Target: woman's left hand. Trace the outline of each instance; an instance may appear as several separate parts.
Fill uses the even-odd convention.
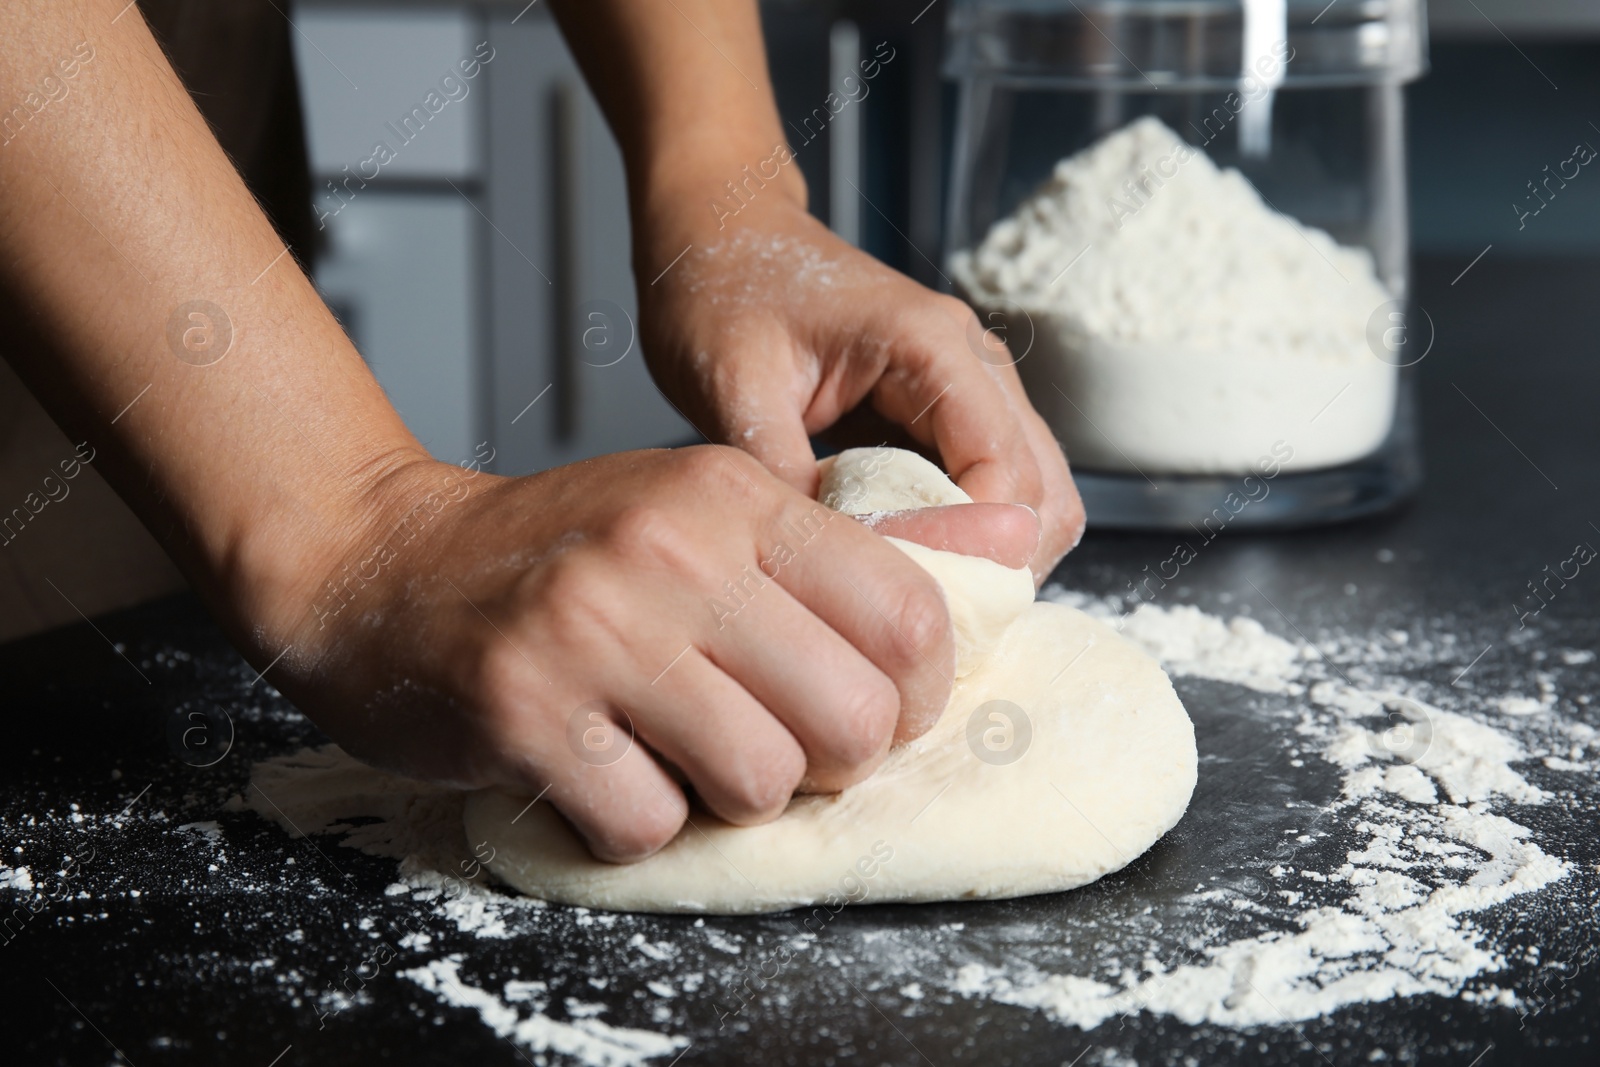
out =
[[[817,488],[816,462],[808,439],[864,403],[934,451],[953,478],[977,502],[1029,504],[1039,515],[1043,534],[1030,566],[1040,583],[1083,533],[1084,513],[1060,446],[1029,402],[1007,349],[960,299],[933,292],[838,239],[775,184],[759,191],[733,216],[718,219],[698,202],[691,211],[635,212],[643,348],[658,385],[709,440],[746,449],[783,480],[811,495]]]

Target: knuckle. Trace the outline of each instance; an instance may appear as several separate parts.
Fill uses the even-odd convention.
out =
[[[1011,465],[1016,493],[1022,502],[1028,503],[1037,509],[1046,502],[1047,487],[1045,477],[1033,455],[1024,442],[1019,442],[1015,452],[1015,459]]]
[[[711,395],[716,398],[720,410],[717,414],[723,415],[751,405],[762,392],[764,370],[753,361],[735,358],[722,361],[714,366],[708,375]],[[779,335],[764,338],[751,337],[752,347],[774,352],[785,340]]]
[[[1043,503],[1038,509],[1045,524],[1048,538],[1052,529],[1060,531],[1059,537],[1069,546],[1077,544],[1086,527],[1086,512],[1080,494],[1060,450],[1056,449],[1053,456],[1048,455],[1041,463],[1043,486],[1042,493]]]
[[[1065,495],[1060,502],[1060,522],[1071,544],[1076,544],[1086,528],[1086,511],[1078,494],[1074,491]]]
[[[824,739],[824,751],[820,754],[826,763],[850,776],[850,781],[859,780],[886,751],[893,736],[900,709],[899,692],[887,676],[874,672],[871,678],[852,684],[850,692],[841,703],[840,718]]]
[[[635,862],[656,853],[675,837],[686,821],[687,810],[661,800],[628,811],[626,815],[606,820],[591,835],[591,847],[601,858],[618,862]]]
[[[718,813],[735,825],[751,825],[770,821],[782,813],[805,774],[805,757],[797,746],[790,744],[767,758],[747,763],[742,772],[730,777],[723,789],[722,806],[727,809]]]
[[[611,527],[611,535],[614,543],[629,553],[657,563],[677,567],[685,565],[698,554],[695,540],[685,528],[683,505],[642,501],[630,504],[618,513]]]
[[[929,661],[937,663],[946,658],[953,641],[952,624],[947,606],[937,586],[928,578],[905,586],[891,616],[899,640],[894,643],[905,663],[913,665]]]
[[[709,444],[682,449],[678,465],[681,476],[695,487],[713,490],[736,489],[746,488],[755,471],[760,469],[759,464],[747,453],[732,446]]]
[[[580,670],[592,669],[603,651],[626,645],[630,634],[631,605],[637,600],[637,589],[629,585],[630,570],[636,575],[638,570],[619,565],[615,553],[580,549],[569,551],[545,563],[520,593],[526,620],[519,633],[504,628],[519,649],[506,648],[507,643],[491,632],[489,636],[520,664],[524,650],[544,669],[576,667]]]
[[[923,304],[918,308],[915,318],[908,320],[908,325],[925,343],[939,351],[965,351],[983,335],[983,324],[975,310],[959,297],[943,294],[937,294],[932,297],[932,305]],[[960,348],[951,348],[950,342],[955,342]]]
[[[937,294],[935,298],[936,304],[940,311],[959,326],[966,327],[977,320],[977,315],[970,305],[960,298],[949,294]]]
[[[478,644],[470,669],[470,692],[477,694],[490,719],[491,728],[498,724],[503,726],[525,702],[523,697],[537,680],[529,666],[507,642],[496,639]]]
[[[596,612],[604,606],[616,603],[611,588],[614,578],[612,571],[591,553],[575,552],[563,555],[552,561],[543,569],[535,596],[537,613],[544,618],[549,633],[570,637],[585,633]]]
[[[714,482],[720,474],[719,467],[725,461],[718,455],[723,446],[709,445],[697,445],[682,449],[676,455],[676,470],[679,476],[693,483]]]

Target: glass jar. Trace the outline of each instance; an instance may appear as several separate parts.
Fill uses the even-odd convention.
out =
[[[1014,361],[1030,395],[1068,453],[1092,526],[1155,529],[1301,525],[1347,519],[1389,508],[1413,494],[1421,479],[1412,369],[1432,344],[1431,324],[1406,303],[1409,253],[1402,86],[1427,66],[1423,0],[958,0],[949,10],[945,74],[958,89],[945,240],[947,273],[987,330],[973,342],[980,359]]]

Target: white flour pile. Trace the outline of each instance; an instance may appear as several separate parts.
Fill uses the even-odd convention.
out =
[[[1233,1028],[1297,1024],[1353,1004],[1430,993],[1510,1010],[1525,1003],[1516,989],[1493,984],[1514,950],[1485,923],[1484,910],[1519,897],[1528,909],[1546,887],[1571,881],[1572,866],[1542,849],[1523,820],[1550,805],[1517,767],[1542,757],[1550,770],[1593,775],[1600,733],[1557,710],[1556,673],[1535,670],[1538,698],[1512,693],[1472,697],[1472,717],[1422,700],[1426,688],[1400,674],[1447,664],[1452,675],[1473,656],[1447,636],[1433,639],[1402,632],[1334,635],[1315,647],[1280,639],[1249,618],[1226,620],[1191,607],[1145,604],[1119,625],[1179,679],[1210,679],[1243,687],[1240,703],[1263,702],[1275,712],[1241,712],[1266,743],[1289,745],[1295,827],[1291,859],[1244,865],[1266,883],[1255,892],[1199,884],[1181,904],[1193,920],[1164,933],[1166,958],[1140,957],[1133,930],[1110,918],[1100,949],[1087,953],[1052,945],[1046,928],[1019,930],[999,961],[977,928],[986,917],[976,904],[967,923],[843,923],[817,937],[744,920],[679,922],[555,907],[488,888],[462,831],[460,797],[368,770],[331,746],[257,763],[245,805],[296,833],[343,834],[345,845],[400,861],[389,897],[409,901],[435,932],[407,934],[399,974],[445,1004],[470,1009],[492,1030],[545,1060],[555,1054],[606,1067],[677,1056],[707,1022],[739,1018],[752,975],[776,959],[809,959],[828,980],[804,997],[871,995],[877,1008],[913,1016],[965,997],[1036,1010],[1061,1023],[1091,1029],[1116,1016],[1144,1012]],[[532,962],[536,974],[488,981],[462,975],[474,954],[444,950],[439,933],[451,929],[478,938],[513,939],[543,931],[539,944],[569,944],[567,959]],[[553,993],[557,976],[577,969],[595,989],[630,990],[657,1028],[615,1025],[598,1018],[607,1008]],[[1055,590],[1051,597],[1103,617],[1118,616],[1118,603]],[[1340,843],[1335,860],[1306,860],[1320,840]],[[1119,887],[1116,899],[1138,911],[1137,881]],[[762,993],[775,1011],[787,1010],[786,990]],[[849,989],[833,980],[840,966],[857,972]],[[1584,663],[1586,652],[1567,650],[1561,663]]]
[[[1312,469],[1354,460],[1378,446],[1392,421],[1397,371],[1368,349],[1368,319],[1393,297],[1378,280],[1368,251],[1348,247],[1273,210],[1237,170],[1223,170],[1153,117],[1139,119],[1056,166],[1052,178],[990,231],[976,248],[952,256],[952,273],[973,304],[1001,313],[1030,393],[1078,466],[1102,470],[1189,473],[1243,473],[1278,440],[1291,444],[1294,454],[1287,469]]]

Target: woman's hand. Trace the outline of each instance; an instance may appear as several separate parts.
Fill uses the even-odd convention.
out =
[[[1044,533],[1031,567],[1040,583],[1083,532],[1083,510],[1060,447],[1027,399],[1005,347],[983,331],[975,314],[960,300],[933,292],[840,241],[775,184],[759,190],[735,217],[717,216],[691,197],[657,194],[653,210],[635,213],[644,349],[658,384],[709,439],[743,448],[801,493],[814,493],[818,478],[809,439],[864,403],[938,455],[957,483],[977,501],[1027,504],[1038,512]],[[672,268],[660,272],[687,245],[689,249]]]
[[[280,591],[267,615],[293,650],[273,672],[273,681],[352,755],[398,771],[468,787],[501,786],[555,804],[603,859],[641,859],[671,839],[687,816],[685,781],[717,816],[742,825],[776,818],[796,789],[837,790],[870,774],[895,740],[920,735],[937,719],[949,695],[954,652],[949,617],[936,582],[882,537],[793,490],[740,450],[707,446],[612,455],[524,478],[499,478],[426,460],[395,473],[339,551],[308,581]],[[997,525],[1014,531],[1012,554],[1038,536],[1022,508]],[[994,517],[974,514],[975,528],[996,526]]]

